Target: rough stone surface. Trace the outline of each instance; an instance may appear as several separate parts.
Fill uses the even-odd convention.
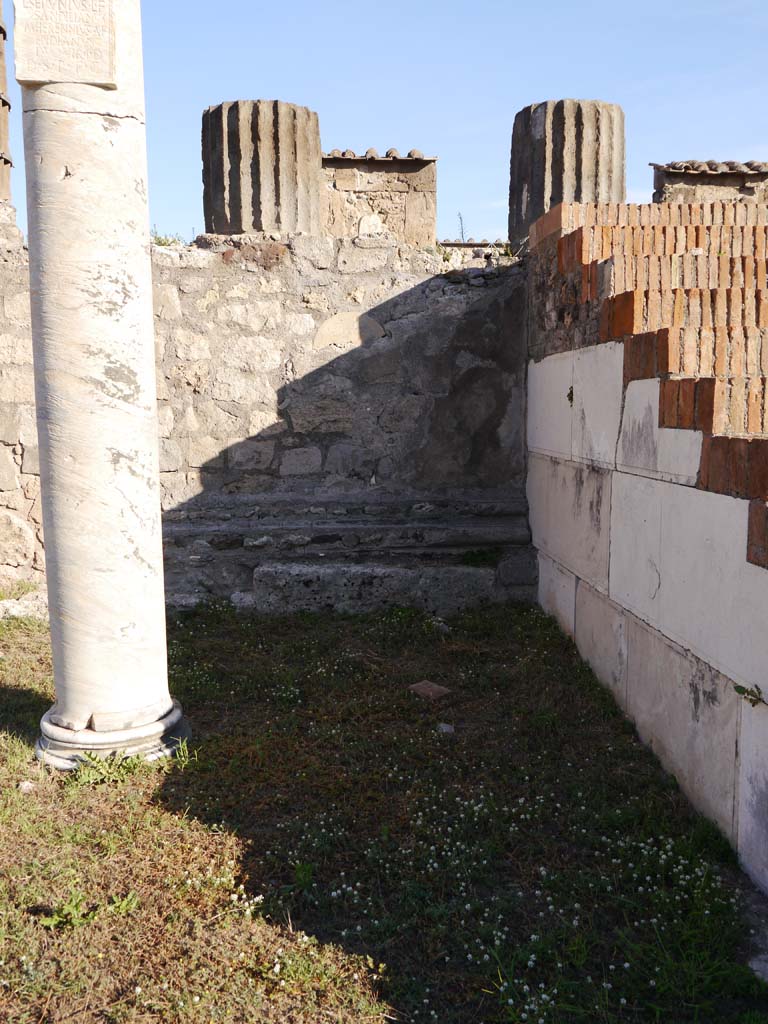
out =
[[[254,571],[253,594],[249,606],[264,614],[283,614],[298,610],[319,612],[332,610],[349,614],[369,612],[383,607],[407,605],[438,615],[450,614],[470,606],[508,599],[509,595],[497,587],[494,570],[463,567],[446,567],[418,570],[393,566],[312,565],[285,563],[261,567]]]
[[[396,561],[403,554],[408,567],[457,566],[473,552],[498,552],[499,587],[530,596],[536,574],[522,497],[526,295],[524,274],[518,264],[488,271],[482,260],[464,268],[379,235],[372,247],[343,240],[295,235],[278,242],[253,235],[233,237],[206,236],[194,247],[154,247],[153,258],[162,501],[165,514],[166,589],[169,600],[180,604],[247,591],[257,564],[285,557],[283,535],[259,549],[259,523],[272,538],[278,522],[291,524],[287,534],[311,536],[310,550],[335,561],[351,552],[358,561]],[[27,527],[23,559],[10,544],[0,563],[0,576],[40,580],[44,569],[25,251],[17,242],[4,248],[0,237],[0,343],[5,339],[9,360],[0,370],[0,505]],[[470,284],[479,275],[485,287]]]
[[[685,161],[672,164],[654,164],[654,187],[653,202],[660,203],[740,202],[768,203],[768,164],[752,162],[745,164],[733,161],[727,163],[690,161]]]
[[[323,161],[325,188],[323,198],[325,227],[329,234],[338,238],[373,237],[386,233],[404,243],[418,247],[434,247],[436,242],[437,188],[436,161],[426,159],[373,159],[362,157],[344,159],[326,156]]]
[[[625,162],[624,115],[620,106],[597,101],[562,100],[534,104],[521,110],[515,118],[512,142],[509,236],[514,245],[526,238],[531,224],[558,203],[625,202]]]
[[[48,609],[47,594],[44,587],[16,599],[9,599],[0,601],[0,619],[25,618],[44,620],[48,619]]]

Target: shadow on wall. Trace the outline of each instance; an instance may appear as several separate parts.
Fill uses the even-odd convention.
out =
[[[180,481],[198,492],[174,501],[180,474],[174,473],[165,500],[166,568],[170,600],[191,605],[207,595],[228,596],[250,589],[254,566],[269,560],[328,555],[356,548],[359,562],[375,547],[377,560],[403,561],[397,538],[380,530],[388,522],[411,523],[409,549],[452,548],[463,543],[444,534],[450,518],[460,533],[464,516],[465,548],[495,542],[489,519],[521,514],[524,483],[525,276],[521,266],[474,268],[432,276],[375,304],[343,309],[323,319],[288,311],[281,322],[307,319],[313,327],[299,338],[276,325],[274,342],[252,328],[232,341],[220,335],[210,370],[198,366],[169,388],[175,424],[192,424],[186,436],[175,427],[170,443],[188,451],[207,447],[213,454]],[[231,421],[228,434],[242,433],[246,422],[261,428],[229,445],[200,433],[200,424],[212,417]],[[444,518],[441,536],[418,535],[422,514],[436,526]],[[367,537],[349,528],[356,516],[366,519]],[[396,274],[381,281],[388,292],[398,285]],[[485,527],[475,536],[470,525],[482,518]],[[232,264],[232,250],[223,253],[223,262]]]

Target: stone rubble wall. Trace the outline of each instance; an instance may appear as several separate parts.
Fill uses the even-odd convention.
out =
[[[312,509],[327,522],[358,508],[371,535],[371,506],[387,508],[384,520],[403,524],[415,506],[427,522],[426,533],[415,528],[403,544],[426,546],[442,516],[513,515],[524,524],[524,457],[525,285],[520,267],[465,266],[404,246],[388,235],[344,240],[297,235],[282,241],[246,235],[234,237],[204,236],[192,247],[155,247],[153,254],[163,507],[171,538],[168,563],[171,594],[184,602],[247,589],[259,541],[252,537],[245,559],[242,522],[234,529],[233,519],[268,515],[273,528],[287,524],[275,547],[291,547],[290,536],[303,536],[299,513]],[[0,346],[0,549],[5,579],[40,579],[44,566],[36,440],[26,252],[11,242],[0,254]],[[369,543],[376,562],[390,561],[394,536],[379,534]],[[457,549],[475,542],[443,531],[435,544]],[[217,532],[227,523],[226,539],[200,540],[201,532]],[[205,551],[205,578],[194,574]],[[481,536],[494,544],[502,534],[491,532]]]
[[[737,849],[746,870],[765,888],[768,884],[768,689],[765,685],[768,639],[763,625],[768,609],[768,426],[761,350],[768,334],[768,305],[760,285],[766,275],[766,207],[718,203],[686,205],[561,207],[535,226],[529,281],[532,333],[527,395],[528,493],[532,534],[539,558],[539,601],[574,639],[581,653],[697,807],[715,821]],[[737,693],[737,686],[764,697],[754,705]]]
[[[710,173],[703,171],[696,173],[675,170],[668,167],[656,166],[654,170],[654,188],[653,201],[657,203],[680,203],[743,202],[768,203],[768,170],[758,173],[751,173],[719,171]]]
[[[419,248],[434,247],[436,243],[437,195],[437,162],[412,158],[378,160],[360,157],[355,160],[325,157],[323,163],[326,191],[324,197],[326,231],[338,239],[353,238],[359,234],[377,234],[382,228],[404,243]]]

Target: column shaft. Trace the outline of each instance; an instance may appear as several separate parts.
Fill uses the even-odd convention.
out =
[[[322,158],[318,115],[304,107],[278,101],[257,100],[224,103],[204,111],[202,133],[204,197],[206,232],[222,234],[233,234],[267,232],[321,234]]]
[[[625,202],[625,163],[624,114],[619,106],[598,101],[561,100],[535,104],[521,110],[515,118],[512,143],[511,167],[509,236],[513,244],[523,241],[527,236],[531,224],[558,203]]]
[[[57,704],[44,718],[38,756],[58,767],[72,767],[81,751],[141,753],[152,758],[170,751],[185,727],[168,690],[159,488],[157,418],[140,13],[140,0],[114,2],[115,89],[86,84],[22,82],[34,354],[43,511]]]

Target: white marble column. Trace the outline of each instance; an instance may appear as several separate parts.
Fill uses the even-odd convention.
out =
[[[34,352],[45,544],[57,703],[43,718],[37,756],[57,768],[70,769],[84,752],[139,754],[153,760],[173,751],[187,726],[168,689],[159,490],[157,423],[140,0],[16,1],[16,73],[22,85]]]

